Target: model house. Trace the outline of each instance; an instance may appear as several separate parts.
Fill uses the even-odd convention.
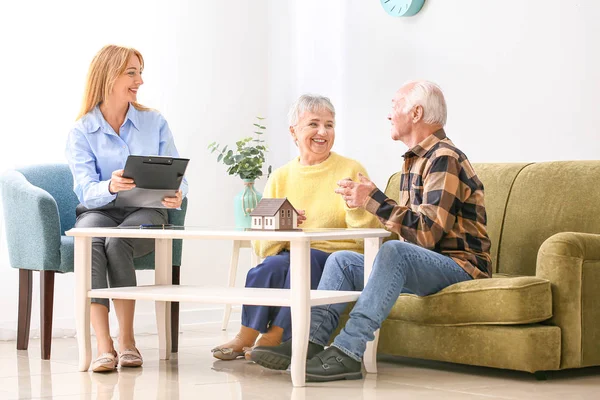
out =
[[[251,229],[272,230],[293,230],[297,229],[297,220],[298,212],[286,198],[262,198],[259,202],[254,210],[250,214],[251,218],[252,218]]]

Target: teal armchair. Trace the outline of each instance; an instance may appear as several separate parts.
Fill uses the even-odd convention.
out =
[[[26,350],[28,346],[31,315],[32,291],[32,271],[40,271],[40,305],[41,357],[46,360],[50,359],[51,350],[52,322],[55,274],[73,272],[74,268],[74,238],[65,236],[65,232],[73,227],[76,219],[75,209],[79,202],[73,191],[73,179],[67,164],[49,164],[32,166],[6,172],[0,178],[0,184],[10,265],[19,270],[19,294],[17,340],[17,349]],[[182,249],[182,240],[173,240],[173,284],[179,284]],[[179,304],[174,302],[172,306],[172,352],[178,352]],[[184,225],[187,203],[186,197],[182,204],[181,210],[168,210],[169,223],[176,225]],[[154,253],[134,260],[136,270],[154,269]]]

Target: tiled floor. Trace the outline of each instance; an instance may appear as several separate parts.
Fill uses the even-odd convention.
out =
[[[379,374],[367,376],[364,380],[309,385],[305,388],[292,388],[289,373],[267,370],[244,360],[225,362],[212,359],[210,348],[225,341],[237,331],[232,322],[229,332],[221,332],[217,325],[208,325],[195,329],[186,329],[180,336],[180,352],[168,361],[158,361],[157,336],[137,336],[138,345],[145,359],[144,368],[130,369],[108,374],[77,373],[77,344],[75,339],[53,339],[52,361],[40,361],[39,340],[31,340],[29,351],[16,351],[14,342],[0,342],[0,400],[42,398],[69,399],[269,399],[341,399],[345,400],[364,399],[521,399],[600,399],[600,368],[550,373],[548,381],[537,381],[529,374],[507,371],[388,357],[381,357],[379,361]]]

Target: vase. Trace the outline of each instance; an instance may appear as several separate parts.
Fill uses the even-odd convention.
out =
[[[251,228],[251,219],[250,214],[254,209],[262,197],[262,194],[255,189],[254,184],[254,180],[244,179],[244,188],[235,197],[234,202],[234,206],[235,228]]]

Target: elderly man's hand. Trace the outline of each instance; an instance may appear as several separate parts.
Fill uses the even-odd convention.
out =
[[[342,180],[337,182],[339,188],[334,191],[341,195],[346,202],[349,208],[364,207],[368,196],[376,187],[370,180],[363,175],[359,173],[359,182],[355,182],[348,178]]]
[[[302,224],[306,219],[305,210],[296,210],[298,211],[297,224],[298,226]]]

